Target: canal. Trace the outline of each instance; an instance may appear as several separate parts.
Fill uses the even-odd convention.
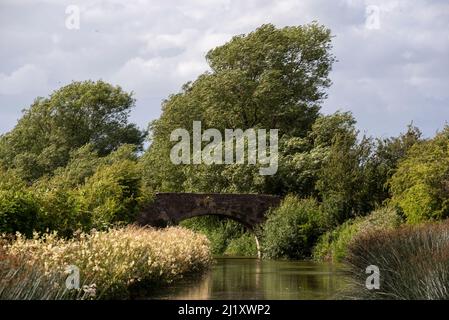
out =
[[[308,261],[284,261],[262,260],[251,258],[225,257],[217,257],[211,269],[200,276],[189,276],[163,289],[159,288],[147,298],[154,299],[210,299],[218,300],[225,299],[286,299],[333,299],[338,298],[338,294],[345,288],[347,280],[343,266],[327,263],[319,263]]]

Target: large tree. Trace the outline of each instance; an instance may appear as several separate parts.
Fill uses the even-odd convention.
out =
[[[131,93],[124,92],[120,87],[111,85],[102,81],[85,81],[83,82],[74,82],[55,91],[47,98],[37,98],[29,109],[24,110],[23,116],[12,131],[0,137],[0,164],[9,169],[16,169],[25,180],[32,181],[43,175],[53,172],[56,168],[66,166],[71,152],[89,143],[101,157],[108,154],[123,144],[134,144],[140,149],[145,135],[133,124],[127,123],[130,110],[134,105],[134,100]]]
[[[277,28],[270,24],[262,26],[249,34],[237,36],[227,43],[208,52],[206,58],[212,70],[201,75],[193,82],[185,84],[181,92],[171,96],[163,103],[161,118],[151,124],[152,144],[143,160],[148,168],[146,179],[155,188],[161,190],[181,190],[195,186],[215,187],[220,184],[220,190],[243,191],[245,185],[252,189],[260,183],[253,180],[254,168],[215,166],[181,168],[170,163],[169,151],[173,143],[169,141],[171,131],[177,128],[192,129],[192,121],[197,120],[202,121],[203,128],[215,128],[223,132],[225,128],[239,128],[244,130],[250,128],[278,129],[281,136],[305,137],[319,114],[319,105],[326,95],[324,90],[330,85],[329,74],[334,58],[331,52],[331,35],[330,30],[316,23],[303,26]],[[188,182],[192,170],[200,170],[208,180]],[[231,184],[236,175],[248,182],[234,188]],[[263,187],[248,191],[263,191]],[[183,186],[187,180],[189,187]]]

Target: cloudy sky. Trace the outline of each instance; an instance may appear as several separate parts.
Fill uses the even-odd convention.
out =
[[[333,84],[321,111],[328,113],[338,110],[351,110],[357,118],[359,129],[371,135],[382,136],[397,135],[412,121],[422,129],[426,136],[432,135],[449,120],[449,0],[388,0],[282,0],[278,1],[260,0],[233,1],[229,0],[148,0],[122,1],[0,0],[0,134],[10,130],[25,108],[38,96],[46,96],[57,88],[74,80],[102,79],[134,92],[137,100],[131,119],[142,127],[160,114],[160,102],[170,94],[177,92],[183,83],[194,79],[208,68],[204,58],[208,50],[227,41],[234,35],[250,32],[264,23],[272,23],[279,27],[303,24],[316,20],[332,29],[334,36],[334,52],[338,60],[331,74]],[[76,23],[76,7],[80,11],[79,30]]]

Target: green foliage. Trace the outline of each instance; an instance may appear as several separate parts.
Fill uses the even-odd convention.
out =
[[[446,127],[443,131],[439,133],[432,139],[415,144],[410,149],[405,159],[399,163],[399,167],[390,180],[390,185],[392,194],[392,198],[391,202],[402,210],[406,218],[408,223],[417,223],[431,219],[441,219],[449,216],[449,127]]]
[[[343,137],[347,136],[349,139],[353,138],[355,132],[355,127],[356,121],[351,113],[352,112],[342,112],[338,111],[333,114],[327,115],[322,115],[318,118],[316,120],[312,126],[312,129],[309,134],[309,140],[312,141],[314,147],[328,147],[332,146],[335,141],[338,137]]]
[[[216,255],[223,255],[232,241],[241,237],[245,234],[245,227],[239,223],[229,219],[223,219],[217,216],[202,216],[200,217],[194,217],[181,222],[181,225],[194,231],[199,232],[207,236],[211,244],[212,253]]]
[[[210,51],[207,55],[207,59],[213,71],[208,80],[214,99],[206,109],[206,114],[213,127],[246,128],[257,126],[264,128],[279,128],[282,133],[292,135],[304,135],[316,117],[318,107],[313,104],[325,97],[324,89],[331,85],[328,77],[334,58],[330,51],[331,31],[315,23],[309,25],[277,29],[271,24],[264,25],[249,34],[234,37],[231,41]],[[229,111],[223,114],[223,110]]]
[[[99,157],[97,152],[94,151],[93,145],[88,144],[78,149],[74,150],[70,153],[70,157],[68,163],[65,167],[60,167],[55,170],[51,176],[45,176],[38,180],[34,185],[50,186],[65,189],[69,188],[74,188],[85,183],[86,179],[92,176],[95,172],[100,164],[104,162],[107,159]]]
[[[375,140],[364,137],[357,142],[357,132],[354,126],[355,122],[350,114],[344,113],[334,119],[329,119],[327,123],[322,123],[318,120],[315,125],[315,131],[320,133],[315,140],[321,145],[331,144],[327,147],[328,153],[320,165],[316,186],[319,197],[323,201],[322,207],[329,217],[334,227],[354,217],[367,214],[377,207],[381,206],[391,195],[387,181],[396,170],[399,162],[406,156],[409,149],[420,140],[421,134],[417,128],[410,125],[407,132],[396,137]],[[329,136],[325,134],[329,132],[335,132]]]
[[[320,237],[317,243],[313,249],[313,256],[314,260],[336,261],[340,261],[346,256],[347,248],[348,244],[353,240],[354,236],[357,232],[357,227],[353,220],[347,220],[342,224],[332,230],[327,232]]]
[[[409,150],[412,146],[421,141],[421,133],[419,129],[411,124],[410,124],[405,133],[401,133],[398,137],[392,137],[384,139],[377,139],[377,148],[372,161],[377,166],[377,174],[371,178],[378,183],[377,190],[383,190],[383,192],[378,192],[379,202],[391,197],[391,193],[389,188],[388,181],[396,171],[399,163],[401,161],[406,157]]]
[[[35,203],[33,195],[25,191],[13,190],[8,191],[6,190],[0,190],[0,232],[5,233],[11,233],[20,232],[26,235],[30,236],[35,228],[37,223],[38,208]]]
[[[351,242],[358,236],[365,233],[386,230],[396,229],[402,222],[401,218],[393,208],[385,207],[376,210],[364,217],[360,217],[346,221],[334,229],[327,232],[322,235],[313,249],[313,258],[316,260],[328,260],[336,262],[340,262],[346,257],[348,248]]]
[[[183,183],[183,191],[190,192],[201,192],[246,193],[264,193],[266,177],[259,175],[259,165],[252,165],[244,166],[237,164],[225,165],[208,165],[203,164],[199,165],[185,166],[183,171],[186,180]]]
[[[92,217],[92,223],[95,228],[104,228],[118,222],[130,223],[135,221],[135,216],[138,210],[141,193],[140,185],[141,181],[137,163],[128,159],[117,161],[110,164],[105,164],[100,166],[93,176],[88,179],[84,185],[77,190],[77,196],[81,212],[88,212]]]
[[[33,181],[46,174],[50,174],[59,167],[64,167],[69,160],[71,152],[89,143],[92,145],[92,149],[101,156],[107,155],[124,143],[134,144],[141,147],[144,135],[133,125],[128,123],[128,114],[134,103],[132,96],[124,91],[119,87],[115,87],[102,81],[85,81],[83,82],[74,82],[52,93],[49,98],[39,98],[26,110],[14,129],[0,138],[0,164],[8,168],[15,168],[26,181]]]
[[[225,255],[240,256],[257,256],[257,248],[254,234],[247,232],[238,237],[231,239],[224,253]]]
[[[351,136],[355,131],[355,120],[350,112],[337,112],[330,115],[320,115],[316,120],[311,129],[304,138],[295,137],[283,138],[280,142],[279,169],[276,175],[268,178],[269,182],[269,193],[281,194],[294,193],[302,197],[306,197],[311,196],[318,197],[319,193],[317,189],[317,185],[323,166],[325,165],[337,137],[344,136]],[[357,142],[353,138],[352,143]]]
[[[82,212],[80,209],[77,197],[74,190],[68,190],[55,188],[51,189],[36,189],[33,192],[36,198],[36,203],[39,207],[38,224],[35,230],[42,233],[50,230],[53,231],[57,231],[62,237],[71,237],[76,230],[89,230],[92,226],[91,222],[92,218],[88,212]]]
[[[324,90],[331,84],[328,76],[334,58],[330,50],[331,35],[329,29],[314,23],[310,25],[277,29],[272,25],[264,25],[249,34],[234,37],[231,41],[210,51],[206,56],[212,71],[202,74],[194,81],[184,85],[182,92],[169,97],[163,104],[161,118],[149,124],[153,143],[141,160],[145,164],[144,181],[150,189],[162,191],[181,191],[185,190],[206,191],[212,186],[222,192],[266,192],[273,183],[260,176],[255,168],[248,166],[176,166],[171,163],[169,155],[171,147],[175,142],[169,142],[170,133],[177,128],[183,128],[191,132],[193,120],[202,121],[203,127],[219,129],[223,134],[225,128],[239,128],[244,130],[250,128],[279,128],[281,135],[305,137],[318,115],[319,103],[325,96]]]
[[[301,259],[309,257],[314,243],[322,232],[323,218],[318,203],[312,199],[302,199],[292,196],[287,196],[283,201],[280,207],[273,209],[263,227],[262,245],[264,257],[271,259],[279,258],[288,259]]]
[[[181,222],[181,225],[195,231],[206,235],[211,244],[211,249],[213,254],[218,255],[252,256],[257,256],[257,249],[254,234],[246,229],[243,225],[235,221],[214,216],[204,216],[200,217],[194,217]]]
[[[57,231],[61,236],[69,237],[77,230],[88,231],[92,228],[103,229],[119,223],[127,223],[134,222],[135,216],[141,204],[151,198],[151,193],[143,188],[141,182],[141,169],[137,160],[135,145],[124,145],[105,157],[99,157],[97,153],[93,151],[91,145],[87,145],[72,152],[68,165],[57,169],[52,176],[44,176],[28,187],[15,170],[0,170],[0,232],[13,233],[18,231],[29,236],[33,231],[44,232],[48,230]]]
[[[357,132],[353,129],[343,134],[339,134],[334,138],[334,142],[330,148],[329,153],[320,170],[316,187],[323,202],[323,210],[331,217],[334,224],[337,225],[357,215],[367,213],[374,207],[375,203],[370,203],[371,195],[369,186],[370,178],[367,172],[367,163],[372,153],[372,144],[370,139],[363,138],[361,142],[357,144]]]
[[[15,173],[11,171],[5,171],[0,168],[0,233],[11,233],[20,232],[26,235],[31,235],[37,224],[38,207],[35,203],[35,198],[31,192],[27,189],[25,185]]]

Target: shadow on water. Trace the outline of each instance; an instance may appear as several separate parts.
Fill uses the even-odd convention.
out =
[[[156,288],[146,295],[146,299],[237,299],[286,299],[332,299],[337,298],[337,294],[346,288],[347,276],[343,266],[329,263],[318,263],[310,261],[284,261],[262,260],[250,258],[226,257],[217,257],[213,266],[205,274],[186,277],[164,288]]]

